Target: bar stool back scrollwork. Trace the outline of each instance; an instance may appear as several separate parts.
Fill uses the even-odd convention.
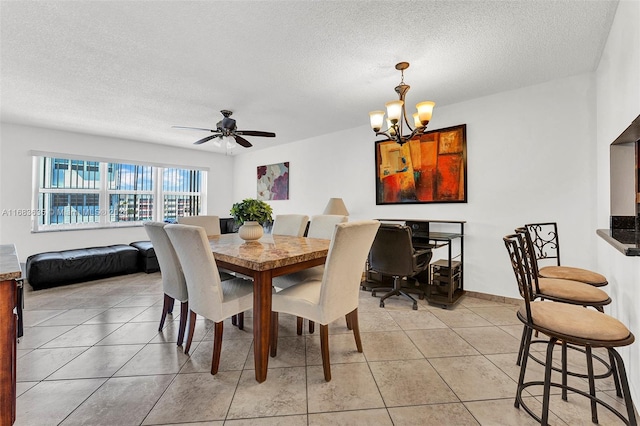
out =
[[[607,278],[596,272],[581,268],[561,265],[560,260],[560,250],[557,223],[553,222],[541,223],[526,224],[525,227],[528,232],[535,249],[535,258],[538,265],[538,272],[539,276],[544,278],[567,279],[586,283],[598,287],[606,286],[608,283]]]

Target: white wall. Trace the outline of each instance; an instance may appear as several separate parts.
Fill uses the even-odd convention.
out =
[[[32,202],[32,158],[29,151],[34,150],[136,161],[147,161],[189,167],[209,167],[207,207],[208,213],[228,218],[232,199],[232,183],[229,178],[232,172],[233,162],[231,157],[200,151],[162,146],[140,142],[2,123],[0,130],[0,212],[5,209],[30,209]],[[31,233],[31,217],[0,216],[0,244],[14,243],[22,262],[31,254],[47,251],[115,244],[126,244],[139,240],[149,240],[142,227],[35,233]]]
[[[609,228],[609,205],[610,177],[609,146],[631,123],[640,113],[640,26],[640,1],[620,1],[606,45],[596,73],[597,95],[597,214],[597,228]],[[607,276],[609,284],[606,288],[614,302],[605,310],[626,324],[638,339],[640,339],[640,316],[637,309],[640,304],[640,257],[626,257],[603,240],[597,239],[598,270]],[[633,345],[620,351],[625,363],[636,407],[640,405],[640,344],[637,340]]]
[[[256,166],[286,161],[290,161],[290,200],[270,202],[275,213],[321,214],[329,197],[343,197],[352,220],[364,218],[465,219],[465,287],[469,290],[510,297],[519,297],[501,237],[527,222],[557,221],[561,230],[563,259],[568,264],[595,268],[595,137],[595,84],[593,75],[581,75],[435,109],[430,130],[466,123],[468,155],[468,204],[375,205],[374,135],[367,124],[367,112],[363,110],[363,126],[352,129],[235,157],[234,176],[234,200],[256,196]]]

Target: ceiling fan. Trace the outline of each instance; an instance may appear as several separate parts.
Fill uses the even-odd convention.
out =
[[[171,126],[174,128],[200,130],[208,131],[215,134],[203,138],[193,143],[196,145],[202,144],[216,138],[230,137],[235,139],[238,144],[244,147],[248,148],[253,145],[242,136],[276,137],[275,133],[270,132],[247,130],[237,130],[236,124],[236,120],[230,118],[232,111],[228,110],[222,110],[220,111],[224,118],[216,124],[216,129],[212,129],[181,126]]]

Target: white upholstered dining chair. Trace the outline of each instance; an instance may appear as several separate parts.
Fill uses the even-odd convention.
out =
[[[205,232],[202,227],[183,225],[167,225],[165,228],[170,239],[174,246],[182,267],[190,296],[189,311],[189,327],[185,349],[185,354],[189,352],[195,326],[196,314],[214,321],[214,343],[212,359],[211,374],[216,374],[218,370],[222,341],[224,319],[240,314],[253,307],[253,286],[251,281],[238,278],[222,281]]]
[[[307,236],[309,238],[332,239],[336,224],[347,222],[349,216],[339,215],[314,215],[311,219]],[[306,279],[313,278],[321,279],[324,272],[324,265],[320,265],[315,267],[288,274],[273,278],[272,282],[276,291],[280,291]],[[303,320],[299,316],[297,326],[297,334],[301,336],[302,332]],[[314,322],[309,320],[309,332],[314,333]]]
[[[363,352],[359,332],[357,310],[360,284],[367,256],[380,224],[376,219],[336,224],[329,250],[322,278],[310,278],[272,295],[271,354],[273,358],[277,353],[278,313],[280,312],[302,317],[320,324],[320,336],[324,375],[326,382],[331,380],[328,340],[328,324],[346,315],[349,328],[353,331],[358,352]]]
[[[158,331],[162,331],[167,314],[172,312],[175,299],[181,302],[181,310],[179,322],[179,329],[177,339],[177,345],[182,345],[183,341],[188,311],[188,293],[185,278],[181,269],[179,260],[171,242],[164,228],[167,224],[160,222],[144,222],[144,228],[150,239],[156,255],[160,268],[162,280],[164,296],[163,308]]]
[[[178,224],[190,225],[195,226],[199,226],[204,228],[207,236],[212,236],[221,235],[221,231],[220,222],[219,216],[209,215],[198,215],[196,216],[186,216],[178,218]]]
[[[271,232],[274,235],[285,235],[301,237],[304,235],[309,218],[307,215],[293,214],[286,214],[282,215],[276,215]]]
[[[197,216],[186,216],[178,218],[178,224],[204,227],[207,237],[209,237],[221,235],[221,229],[219,216],[209,215],[199,215]],[[224,269],[220,271],[221,277],[223,281],[236,275]],[[234,317],[234,325],[237,323]]]
[[[349,217],[345,215],[315,215],[311,217],[309,229],[307,235],[309,238],[332,239],[336,224],[347,222]]]
[[[307,237],[311,238],[332,239],[336,224],[347,222],[348,217],[340,215],[317,215],[312,217],[309,228]],[[301,281],[308,278],[312,278],[316,277],[321,278],[324,271],[324,264],[316,267],[306,269],[293,273],[273,278],[273,285],[276,289],[276,291],[281,290]]]

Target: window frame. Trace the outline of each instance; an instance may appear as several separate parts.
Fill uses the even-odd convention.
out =
[[[200,197],[199,207],[201,215],[207,214],[207,190],[208,168],[169,164],[153,163],[140,161],[105,158],[99,158],[59,153],[32,151],[32,188],[31,233],[77,230],[106,229],[129,227],[141,227],[146,220],[124,221],[111,221],[110,200],[112,195],[127,194],[150,195],[153,201],[152,221],[164,221],[164,204],[166,195],[184,195],[185,193],[173,191],[163,191],[163,183],[164,169],[176,169],[200,172],[200,192],[191,192],[186,195]],[[99,199],[98,212],[98,220],[94,222],[82,222],[50,224],[40,224],[40,218],[44,213],[43,208],[39,205],[41,194],[56,194],[54,193],[75,194],[97,194]],[[41,182],[51,178],[41,175],[46,171],[40,166],[46,157],[53,159],[57,158],[71,161],[87,161],[99,163],[99,179],[97,188],[41,188]],[[128,165],[148,166],[152,167],[151,177],[152,181],[152,190],[114,190],[109,188],[108,163]]]

